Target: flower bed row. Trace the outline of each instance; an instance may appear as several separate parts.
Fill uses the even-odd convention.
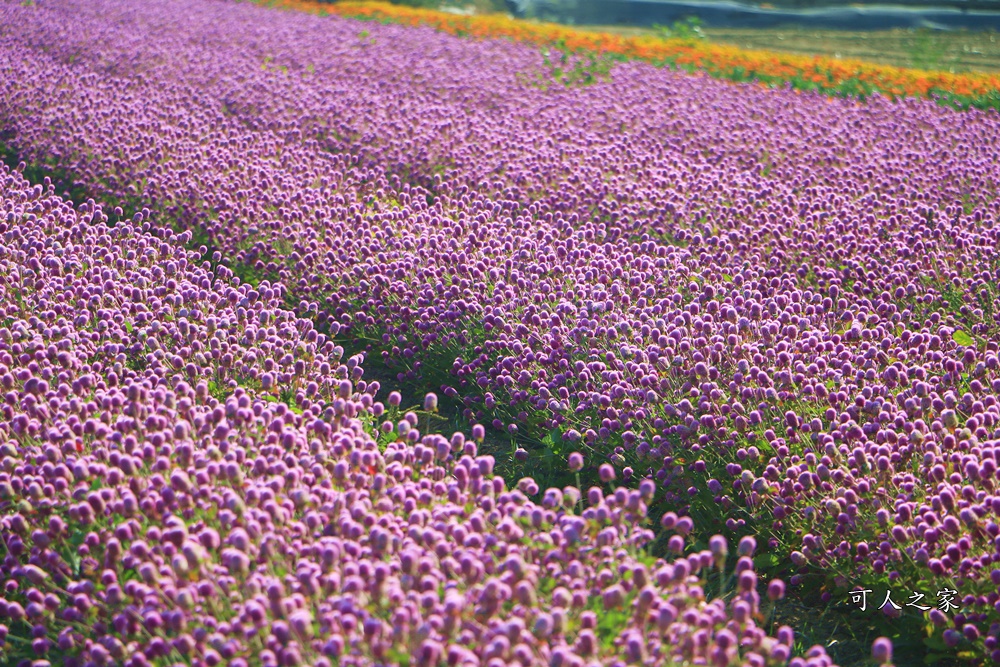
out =
[[[579,488],[547,489],[537,505],[531,478],[510,489],[493,471],[493,457],[478,455],[476,439],[419,433],[416,415],[375,401],[356,358],[340,364],[340,349],[280,305],[281,286],[239,284],[224,267],[201,266],[201,253],[184,249],[187,234],[153,233],[143,213],[116,224],[92,201],[76,208],[6,167],[0,170],[0,382],[6,395],[0,427],[0,539],[3,545],[0,657],[6,664],[47,665],[315,665],[496,665],[675,664],[692,661],[768,665],[788,663],[795,635],[785,626],[771,636],[758,623],[761,602],[750,543],[741,545],[734,590],[706,597],[726,567],[725,540],[684,557],[686,526],[673,538],[671,562],[645,555],[647,507],[658,491],[650,479],[637,490],[591,488],[584,509]],[[789,665],[827,667],[832,661],[817,647]],[[386,422],[381,446],[370,436],[372,419]],[[785,585],[776,579],[766,588],[772,601],[782,598]],[[294,392],[294,402],[278,401],[275,392]]]

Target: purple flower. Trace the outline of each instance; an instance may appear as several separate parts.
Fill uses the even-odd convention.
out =
[[[721,568],[721,564],[724,564],[726,557],[728,554],[728,545],[726,539],[721,535],[714,535],[709,540],[709,548],[715,560],[717,567]]]
[[[864,102],[729,85],[637,62],[614,64],[614,84],[541,91],[517,75],[539,69],[535,47],[375,23],[363,40],[354,21],[195,0],[168,0],[136,16],[130,0],[100,0],[77,8],[4,6],[0,58],[11,68],[0,117],[27,162],[63,173],[94,199],[64,202],[47,179],[33,185],[9,167],[0,172],[0,431],[0,500],[14,510],[4,521],[6,615],[44,625],[31,646],[42,655],[56,637],[83,661],[152,663],[173,652],[209,665],[325,663],[359,651],[382,663],[404,649],[417,665],[549,661],[567,667],[605,661],[828,663],[820,648],[793,659],[790,628],[773,648],[758,625],[754,538],[738,543],[738,601],[721,606],[690,577],[726,557],[726,540],[683,556],[704,535],[689,517],[713,512],[737,536],[758,525],[796,584],[808,563],[828,571],[889,572],[894,586],[947,576],[979,589],[991,584],[996,465],[989,443],[996,438],[1000,363],[992,334],[997,126],[990,116],[871,96]],[[481,423],[534,442],[558,434],[599,462],[596,479],[630,488],[592,490],[578,516],[579,488],[544,489],[504,478],[513,461],[533,464],[525,449],[494,451]],[[461,410],[472,436],[429,433],[394,391],[381,403],[372,363],[406,388],[432,380]],[[73,535],[87,536],[73,551],[81,570],[69,595],[53,594],[45,554]],[[995,613],[985,595],[945,641],[966,641],[986,660]],[[634,555],[657,536],[643,520],[648,511],[670,533],[664,561],[644,571]],[[595,594],[622,610],[600,641],[581,611]],[[121,608],[150,598],[163,607],[131,619]],[[223,596],[231,608],[225,620],[205,616]],[[572,453],[568,471],[583,474],[583,455]],[[766,594],[780,600],[784,584],[772,579]],[[91,645],[71,632],[93,625]],[[469,64],[456,74],[443,52]],[[895,567],[911,548],[915,569]],[[562,592],[540,596],[555,576]]]
[[[783,581],[779,579],[773,579],[768,583],[767,594],[768,598],[773,601],[782,600],[785,596],[785,585]]]
[[[879,637],[872,643],[872,658],[880,665],[891,663],[892,657],[892,641],[884,637]]]

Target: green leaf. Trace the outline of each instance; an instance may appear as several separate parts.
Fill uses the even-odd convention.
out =
[[[975,342],[973,338],[963,331],[961,330],[957,330],[953,333],[952,337],[955,343],[964,346],[974,346]]]
[[[393,648],[388,651],[388,655],[392,662],[404,666],[408,666],[410,663],[410,657],[408,653],[397,648]]]
[[[765,551],[754,557],[755,569],[759,572],[773,570],[780,562],[778,555],[770,551]]]

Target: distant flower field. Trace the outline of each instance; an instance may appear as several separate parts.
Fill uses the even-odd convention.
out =
[[[381,2],[348,1],[332,3],[313,2],[309,0],[276,0],[272,5],[313,12],[372,20],[389,21],[407,25],[427,25],[451,34],[482,38],[499,38],[581,52],[667,64],[692,71],[704,71],[716,77],[736,81],[758,81],[767,85],[789,84],[796,90],[817,90],[839,95],[866,96],[876,92],[892,97],[909,96],[932,97],[956,106],[1000,109],[1000,74],[929,72],[849,60],[800,56],[742,49],[732,46],[646,36],[624,36],[546,23],[533,23],[498,15],[463,16],[429,9],[413,8]]]
[[[56,0],[34,3],[0,1],[0,149],[9,163],[0,175],[0,663],[19,665],[512,665],[681,665],[829,667],[835,660],[787,623],[789,599],[813,617],[850,607],[873,632],[863,647],[868,664],[912,664],[915,655],[949,665],[1000,662],[1000,196],[1000,117],[995,110],[957,110],[908,95],[855,98],[718,80],[631,58],[606,62],[569,40],[545,53],[534,40],[459,37],[426,25],[368,22],[213,0]]]

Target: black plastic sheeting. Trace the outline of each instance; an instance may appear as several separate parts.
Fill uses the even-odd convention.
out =
[[[638,26],[667,25],[691,17],[697,17],[709,28],[773,28],[791,26],[804,28],[861,31],[887,30],[897,28],[926,28],[940,30],[1000,30],[1000,12],[966,10],[951,8],[919,8],[885,5],[846,6],[809,9],[765,8],[726,1],[710,2],[663,0],[578,0],[574,2],[546,0],[512,0],[509,7],[518,15],[532,15],[580,25],[625,25]]]

